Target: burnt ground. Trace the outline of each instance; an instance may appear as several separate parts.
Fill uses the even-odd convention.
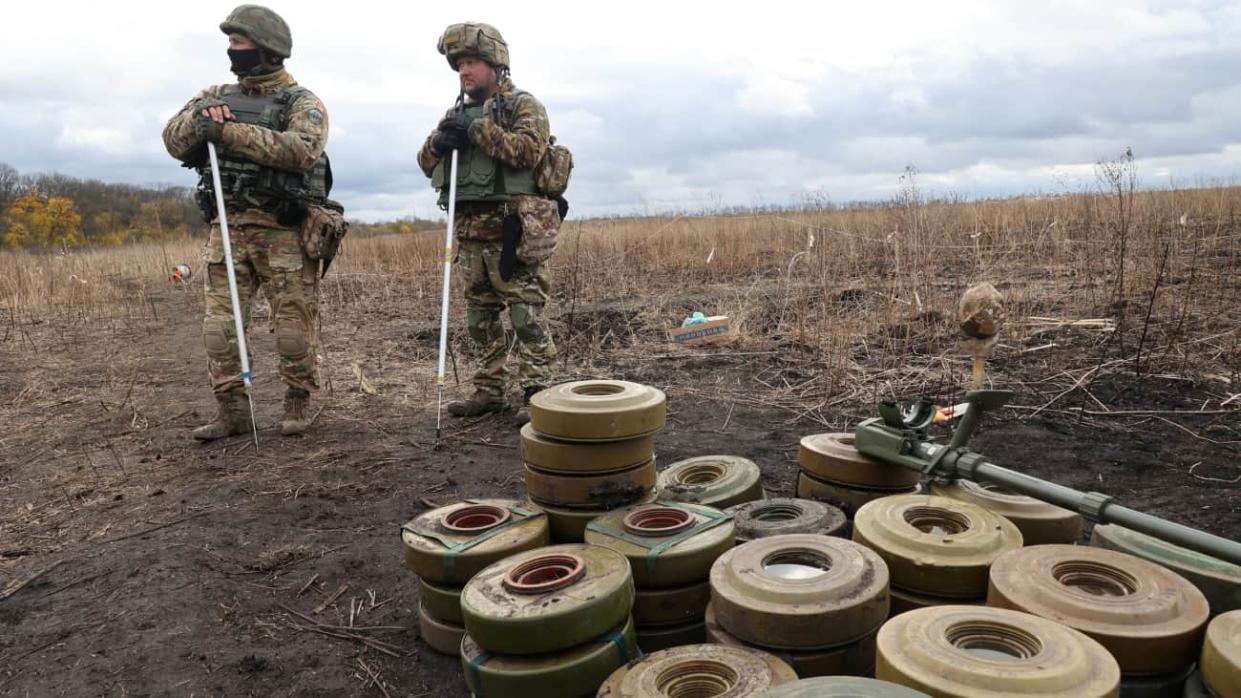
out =
[[[272,374],[273,342],[264,332],[255,335],[260,450],[243,437],[197,446],[187,431],[211,416],[195,295],[171,292],[129,317],[0,329],[0,573],[0,590],[31,580],[0,603],[0,696],[209,696],[466,695],[457,660],[435,654],[418,640],[416,584],[401,562],[398,526],[426,508],[469,496],[522,496],[517,432],[503,419],[450,420],[436,449],[434,445],[434,323],[416,324],[392,308],[347,319],[329,310],[325,336],[332,387],[311,435],[282,439],[275,430],[282,389]],[[1112,494],[1129,505],[1234,538],[1241,527],[1239,413],[1213,413],[1238,388],[1199,370],[1138,378],[1123,364],[1106,364],[1097,337],[1066,331],[1054,338],[1059,347],[1036,352],[1000,351],[990,370],[997,384],[1019,389],[1018,408],[999,411],[975,441],[993,460],[1067,485]],[[869,412],[875,390],[857,389],[838,402],[789,389],[815,381],[815,365],[773,340],[729,348],[672,349],[652,338],[650,350],[638,343],[590,351],[590,363],[571,363],[564,377],[603,375],[656,384],[669,394],[669,424],[656,440],[661,464],[708,452],[741,455],[760,463],[769,492],[791,496],[795,481],[797,440],[806,433],[849,428]],[[1160,414],[1089,415],[1089,411],[1156,411]],[[1067,392],[1093,366],[1103,367]],[[375,393],[363,391],[359,371]],[[348,635],[380,641],[368,646]]]

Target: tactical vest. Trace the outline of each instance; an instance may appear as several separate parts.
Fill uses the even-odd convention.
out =
[[[458,202],[486,202],[503,203],[509,201],[513,195],[538,193],[535,183],[533,169],[515,169],[493,158],[471,142],[469,146],[458,152],[458,170],[456,196]],[[432,172],[432,184],[440,193],[438,204],[441,209],[447,210],[449,192],[450,158],[446,157],[441,159]],[[506,126],[511,127],[514,117],[516,98],[524,93],[518,90],[506,95],[509,99],[503,99],[504,104],[497,109],[503,114],[493,114],[493,119],[499,115]],[[461,107],[465,113],[477,119],[484,116],[484,107],[480,104],[468,104]]]
[[[221,183],[226,201],[254,208],[263,208],[270,205],[262,200],[277,200],[277,206],[303,211],[308,203],[324,203],[330,193],[332,178],[329,157],[323,152],[309,170],[301,173],[281,170],[251,162],[221,146],[218,150]],[[219,98],[226,103],[238,123],[254,125],[282,132],[288,128],[288,109],[298,96],[309,91],[305,87],[295,85],[267,95],[246,95],[237,84],[224,87]],[[197,168],[199,174],[198,195],[214,201],[214,192],[210,164],[205,158]],[[203,211],[215,207],[213,203]]]

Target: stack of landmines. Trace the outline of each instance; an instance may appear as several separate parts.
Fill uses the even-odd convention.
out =
[[[940,695],[965,696],[1036,692],[1045,695],[1154,697],[1241,697],[1241,610],[1224,611],[1241,599],[1241,568],[1113,526],[1096,526],[1096,537],[1108,546],[1125,547],[1161,564],[1118,550],[1063,544],[1022,545],[1021,534],[1012,521],[975,505],[937,496],[901,495],[870,502],[856,513],[853,539],[872,548],[888,564],[894,617],[879,631],[877,677]],[[1220,613],[1208,626],[1210,612]],[[1190,578],[1173,572],[1185,569]]]
[[[648,386],[617,380],[584,380],[557,385],[531,396],[531,421],[520,430],[526,489],[533,507],[547,514],[554,543],[582,542],[587,523],[610,510],[654,499],[656,471],[653,437],[665,424],[666,398],[663,392]]]
[[[991,566],[986,599],[987,606],[1015,610],[1055,621],[1097,641],[1115,658],[1120,674],[1121,696],[1180,696],[1203,650],[1203,639],[1211,609],[1205,596],[1185,578],[1168,569],[1124,553],[1087,546],[1049,544],[1020,548],[998,557]],[[1233,685],[1232,689],[1241,694],[1241,685]]]
[[[887,496],[919,492],[920,472],[884,463],[863,455],[855,449],[853,433],[826,433],[807,436],[800,440],[799,457],[800,471],[796,491],[799,498],[822,501],[839,507],[851,522],[856,511],[868,502]]]
[[[479,571],[513,554],[546,546],[550,542],[547,516],[511,500],[481,499],[452,504],[423,513],[405,524],[401,532],[406,566],[419,576],[419,622],[422,638],[432,649],[448,655],[458,655],[465,629],[460,599],[463,586]]]
[[[710,574],[711,601],[705,618],[710,642],[759,650],[778,656],[803,678],[817,676],[872,676],[875,668],[876,637],[889,612],[889,580],[887,567],[876,553],[852,541],[820,534],[786,534],[759,538],[735,547],[714,561]]]
[[[735,528],[732,516],[711,507],[681,502],[661,502],[645,504],[609,513],[594,520],[586,527],[585,538],[586,543],[607,547],[622,553],[630,564],[636,589],[633,611],[639,645],[645,653],[677,646],[705,642],[705,612],[710,599],[709,572],[716,559],[734,546]]]
[[[1200,592],[1207,602],[1211,619],[1207,625],[1197,671],[1187,678],[1184,695],[1190,698],[1241,698],[1241,567],[1207,555],[1113,524],[1095,524],[1091,532],[1090,545],[1105,552],[1131,556],[1151,563],[1186,581]],[[1127,684],[1134,692],[1143,685],[1164,685],[1175,690],[1177,673],[1145,677],[1139,674],[1122,681],[1122,693]],[[1137,620],[1158,610],[1147,604],[1138,611],[1115,614],[1123,618]],[[1120,589],[1125,590],[1133,572],[1129,570],[1127,578],[1111,572],[1113,585],[1117,576],[1123,577]],[[1178,609],[1167,616],[1190,615],[1190,611]],[[1179,598],[1185,599],[1193,594],[1184,591]],[[993,572],[992,585],[997,581]]]
[[[697,644],[672,648],[650,653],[616,670],[600,687],[595,698],[705,698],[716,696],[723,698],[794,696],[805,698],[825,696],[859,696],[873,694],[858,692],[845,693],[837,691],[801,692],[773,694],[770,690],[796,683],[797,675],[785,662],[769,654],[745,648],[717,645]]]
[[[736,529],[736,540],[738,545],[760,538],[799,533],[845,537],[847,521],[842,511],[835,506],[811,500],[791,498],[773,498],[742,503],[724,510],[733,516]]]
[[[689,458],[672,464],[659,473],[657,484],[660,501],[671,501],[698,504],[723,510],[733,506],[766,498],[766,494],[762,486],[760,468],[752,461],[742,457],[726,455],[709,455]]]
[[[854,515],[852,540],[871,549],[886,562],[891,580],[891,612],[893,616],[912,610],[932,606],[963,604],[983,605],[986,601],[988,578],[991,565],[999,556],[1022,547],[1022,534],[1008,519],[978,505],[943,497],[909,494],[884,497],[865,504]]]
[[[574,698],[594,694],[609,675],[639,655],[631,614],[635,594],[629,563],[622,554],[604,547],[582,544],[565,544],[519,553],[487,566],[469,581],[461,593],[461,610],[467,632],[459,649],[467,684],[472,694],[481,698]]]

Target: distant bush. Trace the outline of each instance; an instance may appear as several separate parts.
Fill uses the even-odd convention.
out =
[[[189,189],[182,187],[144,187],[73,178],[58,174],[21,175],[13,167],[0,163],[0,246],[9,249],[56,249],[112,246],[145,241],[157,241],[204,234],[206,228]]]

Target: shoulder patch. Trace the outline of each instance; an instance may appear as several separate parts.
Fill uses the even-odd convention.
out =
[[[309,120],[313,123],[317,125],[322,124],[323,118],[322,112],[318,109],[311,109],[307,114]]]

